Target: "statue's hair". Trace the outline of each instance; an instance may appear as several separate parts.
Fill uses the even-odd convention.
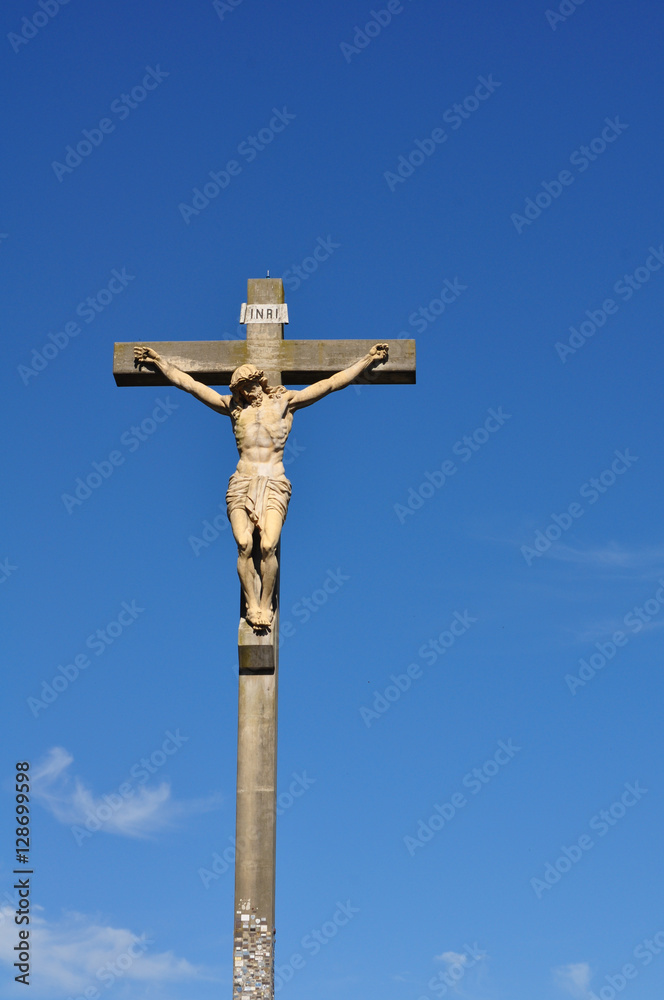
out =
[[[232,400],[230,406],[232,417],[237,416],[235,411],[243,409],[249,404],[243,399],[240,391],[241,383],[231,390],[232,396]],[[266,375],[262,375],[259,381],[264,393],[271,397],[278,397],[287,391],[284,385],[269,386]]]

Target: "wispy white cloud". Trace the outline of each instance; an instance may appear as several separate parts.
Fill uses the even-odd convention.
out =
[[[30,983],[32,994],[42,998],[82,995],[87,988],[108,989],[117,981],[133,985],[131,995],[136,1000],[141,996],[154,995],[152,988],[160,984],[189,983],[193,981],[216,981],[217,977],[168,951],[155,951],[155,943],[146,934],[138,935],[128,929],[113,927],[94,918],[77,913],[68,913],[59,921],[48,921],[41,910],[32,908],[30,934],[31,951],[40,958],[31,964]],[[13,987],[16,937],[13,908],[6,906],[0,910],[0,964],[7,965]],[[145,987],[145,995],[140,988],[142,983]]]
[[[607,578],[639,580],[655,580],[664,575],[664,544],[657,542],[647,545],[626,545],[614,540],[595,546],[588,546],[569,544],[564,535],[560,539],[549,543],[549,547],[545,551],[531,557],[534,567],[544,560],[551,560],[561,563],[566,563],[588,572],[597,574],[603,581]],[[497,535],[488,524],[486,530],[477,534],[479,539],[511,548],[533,547],[535,531],[543,529],[540,523],[529,523]]]
[[[433,957],[436,962],[441,963],[444,967],[431,982],[435,983],[437,987],[452,991],[455,995],[468,996],[481,988],[487,974],[487,963],[488,955],[476,942],[471,946],[466,944],[463,952],[457,952],[449,949]]]
[[[444,962],[447,966],[459,964],[462,965],[466,965],[468,961],[468,956],[464,953],[457,953],[453,951],[446,951],[439,955],[435,956],[435,960]]]
[[[55,747],[33,768],[32,783],[33,795],[46,807],[59,822],[93,832],[99,829],[109,833],[140,838],[147,837],[187,816],[201,813],[220,806],[219,795],[197,800],[176,801],[172,798],[170,784],[165,781],[153,786],[138,782],[131,784],[130,794],[121,795],[117,788],[96,797],[83,783],[79,777],[71,777],[70,768],[74,759],[63,747]]]
[[[543,555],[554,559],[594,569],[611,570],[625,570],[647,575],[648,579],[664,572],[664,546],[656,545],[638,548],[626,548],[615,542],[611,542],[601,547],[593,548],[576,548],[570,545],[555,544]]]
[[[582,629],[574,633],[574,641],[578,643],[587,643],[610,638],[614,631],[625,631],[625,621],[623,616],[622,618],[604,619],[589,623]],[[664,625],[664,617],[647,622],[640,621],[640,628],[638,633],[629,633],[639,635],[661,629]]]
[[[590,966],[586,963],[574,963],[557,967],[553,970],[554,980],[557,986],[562,990],[578,1000],[584,1000],[588,997],[591,974]]]

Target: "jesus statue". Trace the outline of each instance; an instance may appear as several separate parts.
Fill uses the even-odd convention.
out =
[[[278,568],[276,553],[291,494],[291,485],[285,474],[283,462],[284,448],[292,426],[294,412],[318,401],[330,393],[346,387],[370,367],[385,362],[388,357],[388,344],[378,343],[366,355],[348,368],[298,391],[268,384],[264,372],[249,364],[242,365],[233,372],[230,382],[231,395],[222,395],[171,364],[150,347],[138,346],[134,348],[135,364],[155,367],[175,386],[191,394],[215,411],[230,416],[239,454],[237,469],[230,479],[226,498],[228,515],[238,550],[237,568],[244,598],[246,620],[256,632],[270,630],[273,619],[273,598]],[[254,564],[254,546],[260,545],[260,566],[258,575]]]

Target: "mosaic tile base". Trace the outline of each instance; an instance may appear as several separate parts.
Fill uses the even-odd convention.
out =
[[[274,928],[270,927],[266,919],[256,914],[249,900],[240,900],[238,909],[235,916],[234,937],[234,983],[233,996],[234,1000],[249,998],[253,1000],[274,1000]]]

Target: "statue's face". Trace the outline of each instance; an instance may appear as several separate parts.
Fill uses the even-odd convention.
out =
[[[262,397],[263,391],[259,378],[253,378],[243,382],[240,387],[240,391],[244,399],[249,403],[254,403],[259,401]]]

